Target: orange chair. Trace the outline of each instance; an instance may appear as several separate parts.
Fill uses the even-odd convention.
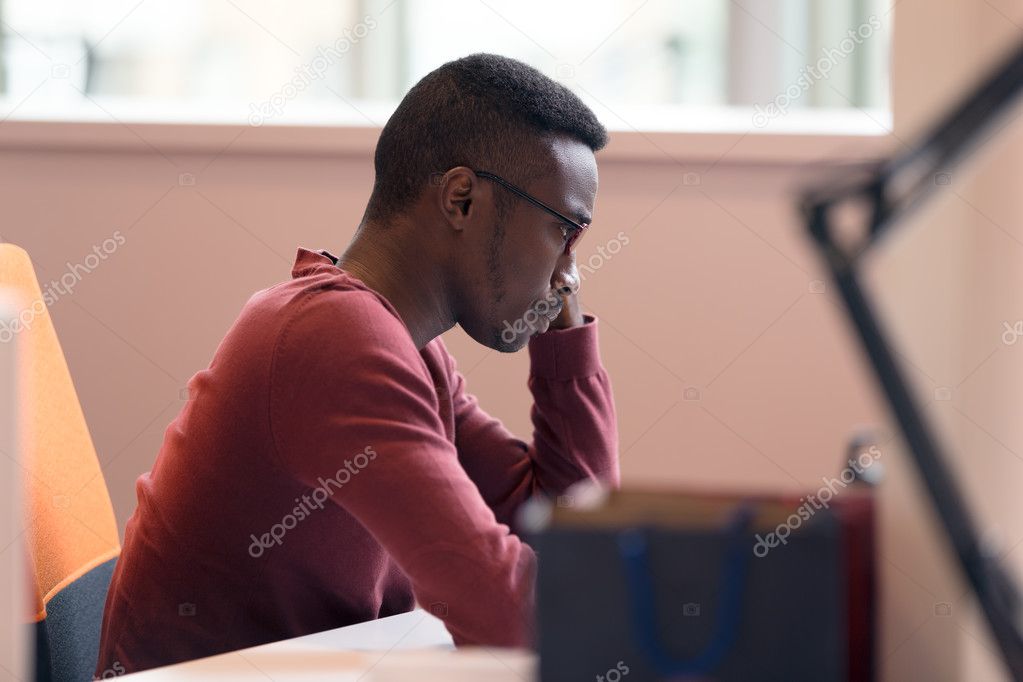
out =
[[[120,551],[118,530],[108,492],[72,380],[30,258],[23,249],[7,243],[0,244],[0,287],[13,289],[24,305],[12,328],[0,330],[0,340],[17,333],[20,391],[23,497],[28,525],[23,540],[30,558],[28,572],[34,591],[28,617],[35,625],[35,676],[36,680],[73,681],[92,679],[96,663],[104,604],[113,568]]]

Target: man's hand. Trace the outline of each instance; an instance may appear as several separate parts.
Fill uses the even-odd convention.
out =
[[[578,299],[578,293],[572,293],[567,295],[561,295],[562,308],[560,313],[550,324],[550,329],[564,329],[584,324],[584,319]]]

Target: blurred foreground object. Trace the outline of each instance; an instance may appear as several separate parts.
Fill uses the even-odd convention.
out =
[[[21,539],[25,522],[21,506],[21,450],[19,446],[17,396],[19,385],[18,376],[17,339],[0,337],[0,506],[0,603],[0,679],[4,682],[23,681],[28,677],[29,663],[26,632],[23,615],[27,600],[25,561]],[[0,287],[0,330],[13,322],[21,306],[14,291]]]
[[[688,675],[722,681],[791,680],[873,680],[875,601],[874,540],[874,495],[848,468],[816,492],[801,497],[630,490],[610,493],[598,500],[574,495],[543,511],[535,507],[527,514],[537,531],[530,541],[539,555],[538,600],[540,672],[542,681],[566,682],[602,679],[613,682],[626,678],[638,682],[676,679]]]

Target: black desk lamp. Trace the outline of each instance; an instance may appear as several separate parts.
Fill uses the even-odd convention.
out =
[[[1023,682],[1023,640],[1019,618],[1019,594],[1014,583],[992,555],[985,552],[964,499],[946,464],[947,459],[932,427],[926,423],[868,299],[860,285],[858,267],[867,253],[934,190],[939,174],[948,172],[976,147],[987,141],[984,135],[1005,115],[1023,88],[1023,43],[907,152],[896,155],[868,169],[867,173],[806,193],[801,203],[807,226],[841,294],[850,318],[868,355],[914,461],[970,587],[974,591],[1010,673],[1015,680]],[[834,209],[846,202],[859,202],[870,210],[870,220],[858,242],[850,244],[836,233]]]

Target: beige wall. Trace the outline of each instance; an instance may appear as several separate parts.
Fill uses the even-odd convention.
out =
[[[585,279],[583,302],[601,317],[604,357],[614,382],[619,405],[624,475],[631,481],[707,483],[741,487],[807,486],[837,469],[850,425],[875,419],[831,293],[811,293],[810,281],[821,278],[793,213],[790,190],[799,183],[800,167],[776,163],[753,147],[737,148],[706,172],[719,150],[702,139],[701,157],[673,163],[649,142],[627,137],[602,165],[596,223],[579,254],[586,261],[622,230],[630,242]],[[249,153],[204,154],[109,151],[9,151],[0,172],[0,195],[10,210],[1,235],[29,249],[45,287],[119,230],[126,242],[51,307],[102,461],[121,524],[134,508],[133,480],[151,465],[167,425],[181,407],[179,392],[191,374],[206,366],[221,337],[251,292],[287,277],[296,245],[342,251],[360,217],[372,178],[371,160],[363,153],[310,156]],[[455,329],[445,337],[482,403],[518,433],[529,435],[526,356],[487,352]],[[682,400],[687,386],[700,391],[700,401]],[[178,185],[181,172],[195,175],[195,185]],[[850,149],[856,142],[825,140]]]

